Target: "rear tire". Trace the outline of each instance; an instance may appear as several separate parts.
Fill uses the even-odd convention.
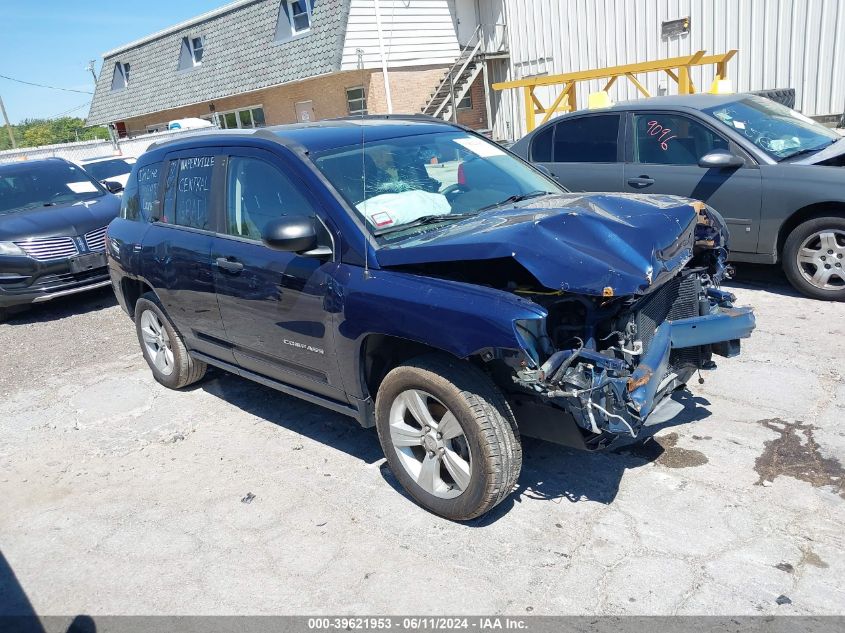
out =
[[[4,308],[0,308],[0,323],[2,323],[7,319],[9,314],[8,311]]]
[[[845,217],[821,217],[804,222],[795,228],[788,237],[784,246],[782,256],[782,265],[787,278],[796,290],[809,297],[822,300],[835,301],[845,301]]]
[[[503,395],[486,374],[467,362],[440,355],[424,355],[393,369],[384,379],[379,389],[376,402],[376,425],[380,441],[390,469],[411,497],[429,511],[452,520],[465,521],[486,513],[507,497],[515,485],[521,469],[522,450],[514,416]]]
[[[157,297],[151,291],[139,297],[135,307],[135,317],[136,331],[143,354],[156,380],[161,384],[172,389],[180,389],[201,380],[207,371],[206,364],[191,357],[188,352],[179,334],[165,313]]]

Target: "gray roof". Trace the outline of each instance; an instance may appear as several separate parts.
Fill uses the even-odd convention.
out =
[[[700,93],[685,95],[665,95],[619,102],[609,109],[639,109],[651,107],[662,108],[686,107],[694,109],[702,109],[717,106],[736,101],[750,95],[742,93],[718,94]]]
[[[309,33],[285,42],[274,41],[280,0],[240,0],[227,6],[106,53],[87,121],[89,125],[102,124],[238,94],[332,72],[339,71],[350,0],[320,0],[314,3],[312,26]],[[201,65],[184,71],[178,68],[183,37],[204,37],[204,53]],[[116,91],[111,90],[115,62],[130,63],[129,87]]]

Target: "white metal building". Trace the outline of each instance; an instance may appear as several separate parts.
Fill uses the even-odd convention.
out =
[[[507,24],[508,59],[489,62],[493,81],[503,81],[541,74],[556,74],[692,54],[700,49],[715,54],[738,48],[739,53],[728,65],[735,92],[792,87],[796,90],[796,108],[811,116],[841,115],[845,109],[845,0],[478,0],[476,6],[482,23],[498,12],[498,19]],[[524,134],[522,95],[510,90],[509,94],[495,95],[493,107],[496,136],[517,139]],[[664,74],[651,73],[640,78],[652,94],[674,93],[676,85]],[[663,22],[689,17],[689,32],[670,37],[661,36]],[[627,81],[617,81],[610,91],[614,101],[638,98],[635,88]],[[694,68],[692,76],[697,90],[707,90],[713,78],[713,67]],[[602,88],[597,82],[579,89],[579,107],[585,106],[588,93]]]

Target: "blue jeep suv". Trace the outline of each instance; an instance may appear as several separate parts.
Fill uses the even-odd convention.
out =
[[[725,275],[728,234],[719,215],[701,203],[669,196],[571,195],[542,172],[470,130],[423,117],[365,117],[262,129],[206,133],[152,147],[135,164],[123,198],[120,217],[108,227],[107,250],[111,279],[120,304],[134,320],[140,345],[157,382],[176,390],[201,379],[209,364],[356,418],[364,426],[375,426],[390,468],[409,494],[427,509],[451,519],[466,520],[487,512],[511,492],[521,469],[521,434],[591,449],[604,447],[620,434],[636,436],[641,427],[696,370],[714,368],[713,355],[734,356],[755,325],[752,309],[733,307],[734,298],[718,286]]]

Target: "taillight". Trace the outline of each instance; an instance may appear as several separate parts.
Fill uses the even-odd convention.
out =
[[[457,170],[457,183],[463,185],[467,184],[466,182],[466,178],[464,170],[464,166],[463,163],[460,163]]]

